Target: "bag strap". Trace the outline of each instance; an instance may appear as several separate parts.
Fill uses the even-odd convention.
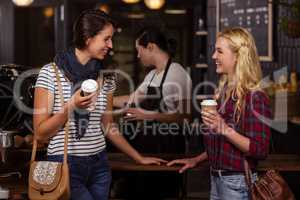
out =
[[[251,178],[252,173],[251,168],[250,169],[249,164],[246,158],[244,160],[244,165],[245,175],[246,183],[248,187],[250,193],[252,190],[252,176]]]
[[[252,197],[251,198],[252,191],[252,171],[249,165],[249,161],[248,163],[246,156],[244,156],[244,168],[246,184],[247,184],[248,188],[249,197],[251,197],[250,200]],[[245,102],[244,102],[242,114],[242,129],[241,129],[244,133],[245,131],[245,111],[246,107]]]
[[[69,127],[69,115],[68,113],[68,118],[64,128],[65,132],[64,145],[64,156],[63,163],[66,164],[67,164],[67,157],[68,143]],[[60,93],[61,103],[61,107],[65,106],[64,105],[64,98],[63,94],[62,87],[58,71],[57,65],[54,62],[53,64],[53,68],[54,68],[57,81],[59,93]]]
[[[64,127],[65,132],[64,145],[64,152],[63,163],[66,164],[67,164],[67,150],[68,144],[69,126],[69,117]],[[61,104],[62,108],[64,105],[64,100],[60,78],[59,76],[57,67],[55,63],[53,63],[53,66],[55,73],[57,81],[59,93],[60,94]],[[37,139],[34,137],[32,153],[31,158],[31,162],[33,162],[35,160],[37,148]]]

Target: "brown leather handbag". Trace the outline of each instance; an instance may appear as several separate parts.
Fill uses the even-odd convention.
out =
[[[288,185],[278,172],[276,170],[272,169],[267,170],[264,174],[259,177],[258,180],[253,183],[252,184],[252,180],[251,176],[252,172],[246,157],[244,157],[244,163],[245,177],[246,183],[248,187],[249,197],[250,200],[295,200],[294,194],[293,194]],[[245,125],[243,121],[242,125],[242,129],[244,133],[245,127]],[[243,113],[243,118],[245,118],[245,107]]]
[[[29,182],[28,195],[31,200],[66,200],[70,198],[69,170],[67,160],[67,148],[68,144],[69,124],[69,119],[65,125],[64,152],[63,163],[58,162],[46,161],[35,161],[37,146],[37,140],[38,139],[34,138],[33,147],[31,158],[30,170],[29,175]],[[61,101],[63,107],[64,101],[61,83],[58,74],[57,68],[55,64],[53,66],[55,70]]]
[[[259,179],[253,183],[252,183],[250,174],[252,174],[247,160],[245,159],[244,161],[246,182],[248,186],[249,190],[249,195],[251,200],[295,200],[295,198],[293,194],[288,185],[278,172],[272,169],[268,170],[267,171],[266,173],[259,177]]]

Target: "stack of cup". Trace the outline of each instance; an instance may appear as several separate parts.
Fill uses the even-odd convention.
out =
[[[83,81],[81,85],[82,94],[83,96],[87,96],[95,92],[97,92],[98,88],[98,84],[95,80],[91,79],[86,79],[88,80]],[[95,110],[96,106],[97,95],[95,95],[95,97],[91,100],[93,100],[93,104],[89,107],[87,109],[88,111],[92,111]]]

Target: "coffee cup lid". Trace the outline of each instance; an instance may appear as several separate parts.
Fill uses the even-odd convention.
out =
[[[217,106],[217,102],[215,100],[211,99],[206,99],[208,100],[204,100],[201,102],[201,106]]]
[[[88,80],[83,81],[81,85],[81,88],[83,92],[93,93],[94,92],[98,89],[98,84],[95,80],[91,79],[86,79]]]

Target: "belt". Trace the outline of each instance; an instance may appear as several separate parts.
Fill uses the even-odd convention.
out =
[[[244,175],[245,172],[243,171],[235,171],[219,170],[211,169],[210,172],[212,176],[219,177],[224,176],[239,175]]]

